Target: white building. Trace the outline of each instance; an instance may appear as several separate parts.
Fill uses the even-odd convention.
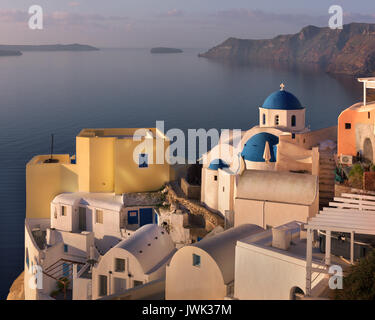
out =
[[[257,226],[248,224],[233,228],[206,239],[192,245],[188,245],[178,250],[167,267],[166,274],[166,300],[222,300],[233,291],[235,252],[236,242],[241,239],[263,231],[263,229]]]
[[[336,140],[336,132],[335,128],[324,129],[312,132],[305,126],[305,114],[306,110],[293,94],[285,90],[283,83],[280,90],[273,93],[267,98],[259,109],[259,124],[245,132],[232,131],[228,136],[220,137],[220,142],[208,152],[202,156],[203,165],[202,172],[201,201],[206,204],[209,208],[217,211],[224,215],[226,211],[233,211],[237,188],[238,177],[244,170],[289,171],[297,171],[315,175],[319,175],[319,154],[318,147],[321,142],[328,139]]]
[[[25,300],[38,300],[51,299],[51,293],[56,290],[57,282],[64,277],[71,279],[74,265],[84,266],[90,257],[90,251],[92,256],[97,259],[98,255],[95,249],[94,234],[91,232],[74,233],[67,231],[61,231],[50,228],[50,219],[26,219],[25,224],[25,257],[24,282]],[[71,289],[70,285],[67,289]]]
[[[82,285],[84,292],[77,295],[85,295],[86,298],[91,297],[91,286],[88,290],[87,272],[90,266],[88,260],[96,261],[123,240],[130,237],[141,227],[148,224],[158,224],[158,218],[155,206],[158,199],[151,194],[131,194],[117,195],[110,193],[96,193],[79,192],[75,193],[64,193],[55,197],[51,203],[51,219],[26,219],[25,224],[25,279],[24,286],[26,299],[50,299],[51,292],[56,290],[57,282],[63,277],[73,280],[73,275],[75,271],[81,279],[86,277],[86,283]],[[41,281],[42,288],[38,288],[30,284],[38,271]],[[79,270],[74,269],[74,265],[80,266]],[[68,289],[73,289],[71,282]]]
[[[92,269],[92,298],[96,299],[103,296],[121,293],[128,289],[165,277],[165,271],[166,265],[170,260],[176,251],[173,241],[167,232],[161,227],[154,225],[148,224],[137,230],[132,236],[127,239],[122,241],[104,255]]]
[[[236,246],[235,261],[234,292],[233,299],[248,300],[281,300],[296,299],[296,294],[300,294],[302,298],[306,293],[306,232],[301,231],[303,223],[294,221],[271,230],[271,229],[239,241]],[[322,262],[324,255],[320,253],[319,248],[314,248],[313,253],[312,266],[317,270],[321,269],[321,273],[316,271],[312,272],[312,289],[320,290],[322,282],[326,281],[326,276]]]
[[[264,228],[264,229],[281,225],[294,220],[305,222],[311,217],[317,214],[319,207],[319,186],[318,177],[313,175],[297,173],[254,170],[246,170],[238,178],[237,190],[234,207],[234,225],[238,226],[242,224],[255,224]]]
[[[131,194],[117,195],[109,193],[79,193],[64,193],[55,197],[51,204],[51,227],[55,229],[65,231],[77,233],[83,231],[93,232],[95,236],[95,243],[99,251],[102,255],[115,245],[122,239],[130,236],[140,227],[147,224],[158,223],[157,212],[154,210],[155,200],[147,195],[135,194]]]

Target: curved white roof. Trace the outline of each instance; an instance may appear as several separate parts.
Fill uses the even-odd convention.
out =
[[[148,224],[138,229],[132,236],[116,245],[113,249],[122,249],[127,251],[133,255],[139,262],[145,274],[149,273],[152,269],[176,251],[175,246],[170,236],[165,229],[154,224]]]
[[[214,259],[221,271],[223,276],[224,283],[229,283],[234,280],[234,271],[235,251],[236,243],[240,240],[248,237],[254,234],[264,231],[264,229],[256,225],[249,224],[245,224],[225,231],[207,239],[204,239],[197,243],[192,246],[199,248],[204,251],[208,254]]]
[[[63,193],[58,195],[53,199],[52,203],[57,204],[63,204],[67,205],[76,206],[80,204],[92,206],[96,208],[104,209],[112,211],[119,211],[123,208],[122,197],[114,194],[108,193],[90,193],[79,192],[75,193]]]
[[[310,205],[314,202],[318,195],[318,190],[319,186],[318,181],[318,177],[313,175],[308,174],[255,170],[245,170],[239,178],[237,189],[237,198],[285,203],[289,203],[305,205]]]

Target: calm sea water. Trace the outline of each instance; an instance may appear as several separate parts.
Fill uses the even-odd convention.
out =
[[[25,164],[33,155],[49,153],[50,133],[55,133],[55,153],[75,153],[75,136],[84,127],[153,127],[156,120],[164,120],[167,128],[227,128],[247,129],[258,123],[258,108],[269,94],[278,89],[281,82],[286,83],[286,89],[294,93],[307,108],[307,121],[313,129],[334,125],[341,110],[361,98],[361,88],[352,77],[333,77],[319,71],[252,66],[243,66],[212,61],[196,57],[203,49],[188,49],[182,54],[151,55],[146,49],[107,49],[97,52],[26,53],[21,57],[0,57],[0,298],[6,298],[11,283],[23,269],[25,202]]]

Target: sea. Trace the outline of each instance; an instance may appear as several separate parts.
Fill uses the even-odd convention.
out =
[[[165,121],[165,129],[178,128],[183,130],[204,128],[231,129],[248,129],[258,124],[258,109],[269,94],[279,89],[281,83],[285,83],[285,89],[295,94],[306,108],[306,121],[312,130],[336,125],[338,116],[342,110],[362,99],[361,87],[354,76],[334,76],[312,67],[301,67],[241,64],[199,58],[198,54],[209,48],[185,49],[183,53],[171,54],[151,54],[149,49],[103,49],[91,52],[25,52],[21,57],[0,57],[0,299],[6,299],[11,284],[23,270],[24,252],[25,189],[25,165],[35,154],[49,154],[51,134],[54,134],[54,152],[75,154],[75,136],[84,128],[154,127],[156,121]]]

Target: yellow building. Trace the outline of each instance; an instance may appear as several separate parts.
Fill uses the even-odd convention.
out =
[[[52,155],[59,162],[51,163],[45,162],[51,157],[47,155],[40,155],[33,157],[26,165],[26,218],[50,218],[50,204],[54,197],[63,192],[103,192],[119,194],[123,193],[156,191],[172,179],[172,172],[165,152],[168,148],[170,141],[162,132],[155,128],[143,129],[83,129],[76,138],[76,158],[65,155]]]

